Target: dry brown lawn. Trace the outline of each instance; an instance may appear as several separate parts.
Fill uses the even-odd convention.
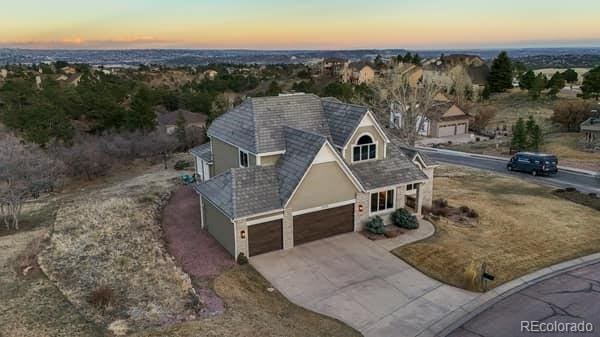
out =
[[[479,272],[481,264],[486,263],[490,272],[496,276],[496,280],[489,284],[490,288],[550,265],[600,251],[600,212],[554,196],[550,188],[502,175],[454,166],[443,166],[436,172],[434,198],[446,198],[452,206],[466,205],[476,210],[480,216],[477,223],[472,227],[458,225],[443,218],[435,222],[436,234],[431,238],[399,248],[392,252],[428,275],[449,284],[473,290],[481,290],[479,284],[471,282],[472,272]]]
[[[157,330],[143,332],[132,336],[139,337],[161,337],[165,336],[174,337],[203,336],[208,337],[243,337],[252,336],[275,337],[283,336],[288,337],[345,337],[362,336],[358,332],[338,321],[307,310],[291,303],[276,290],[269,291],[271,285],[257,272],[249,265],[235,267],[215,279],[214,288],[219,296],[225,301],[227,308],[226,314],[199,321],[193,321]]]
[[[104,335],[104,329],[87,320],[78,312],[58,289],[42,273],[32,270],[25,277],[16,267],[19,263],[19,256],[29,252],[28,248],[30,242],[46,235],[46,229],[32,231],[28,231],[0,237],[0,300],[0,337],[100,337]]]
[[[226,304],[225,314],[203,318],[199,312],[203,305],[193,293],[191,279],[177,265],[166,249],[156,204],[162,195],[178,186],[177,178],[182,172],[167,170],[158,165],[134,170],[68,189],[60,195],[52,196],[52,208],[44,204],[27,206],[26,216],[33,214],[32,223],[37,219],[54,223],[42,226],[33,224],[26,232],[0,234],[0,337],[79,337],[95,337],[121,335],[152,336],[313,336],[352,337],[360,334],[339,321],[308,311],[291,303],[275,290],[270,289],[271,285],[250,266],[236,267],[219,276],[211,285]],[[37,260],[42,270],[35,268],[25,277],[18,275],[19,255],[38,234],[46,235],[53,228],[53,233],[41,247]],[[99,288],[109,288],[113,290],[106,307],[98,307],[91,304],[92,293]],[[52,216],[46,220],[44,214]]]
[[[545,144],[542,151],[552,153],[558,156],[560,165],[579,167],[595,171],[600,171],[600,152],[589,152],[583,150],[579,143],[583,136],[579,133],[557,133],[555,134],[547,135],[545,139]]]

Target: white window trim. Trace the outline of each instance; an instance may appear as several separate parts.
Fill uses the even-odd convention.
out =
[[[250,166],[249,155],[249,153],[248,152],[238,148],[239,152],[238,153],[238,157],[239,167],[242,168],[246,168]],[[242,159],[242,154],[245,154],[247,159],[247,165],[245,166],[242,165],[242,162],[241,157]]]
[[[373,191],[369,191],[369,215],[378,215],[390,213],[396,210],[396,205],[397,191],[397,187],[393,187],[391,188],[387,188]],[[393,203],[392,208],[388,208],[383,210],[380,210],[373,212],[371,207],[372,205],[372,194],[383,192],[386,192],[386,199],[387,197],[387,192],[391,190],[392,192],[393,190]]]
[[[351,145],[351,150],[350,155],[351,163],[365,162],[378,160],[378,150],[379,142],[375,140],[375,138],[371,133],[367,132],[363,132],[357,137],[356,138],[356,143]],[[362,160],[355,161],[354,158],[354,149],[357,147],[361,147],[369,145],[369,146],[374,144],[375,146],[375,158]],[[364,136],[369,136],[373,142],[368,144],[360,144],[362,145],[357,144],[359,140],[359,139]]]

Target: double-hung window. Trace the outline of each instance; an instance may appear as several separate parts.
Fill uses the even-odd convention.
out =
[[[394,202],[395,192],[392,188],[391,190],[377,192],[371,193],[371,203],[370,207],[371,213],[375,213],[384,211],[389,210],[394,208]]]
[[[364,135],[359,138],[357,144],[353,146],[353,162],[376,159],[377,153],[377,145],[369,135]]]
[[[245,168],[249,166],[249,164],[248,153],[241,150],[239,152],[239,163],[240,167]]]

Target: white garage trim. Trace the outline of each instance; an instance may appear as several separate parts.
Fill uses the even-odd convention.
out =
[[[350,200],[349,200],[321,206],[311,208],[298,211],[292,213],[292,216],[294,216],[311,213],[328,209],[335,208],[355,203],[357,201],[354,199]]]
[[[283,219],[283,214],[279,214],[273,216],[257,219],[249,221],[246,222],[246,225],[249,226],[255,225],[259,224],[276,220]]]

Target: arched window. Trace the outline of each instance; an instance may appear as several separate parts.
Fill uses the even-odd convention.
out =
[[[362,135],[358,140],[357,144],[359,145],[372,144],[373,142],[372,138],[368,135]]]
[[[353,161],[355,162],[359,161],[376,159],[377,149],[377,144],[373,142],[373,138],[369,135],[362,135],[357,142],[353,147]]]

